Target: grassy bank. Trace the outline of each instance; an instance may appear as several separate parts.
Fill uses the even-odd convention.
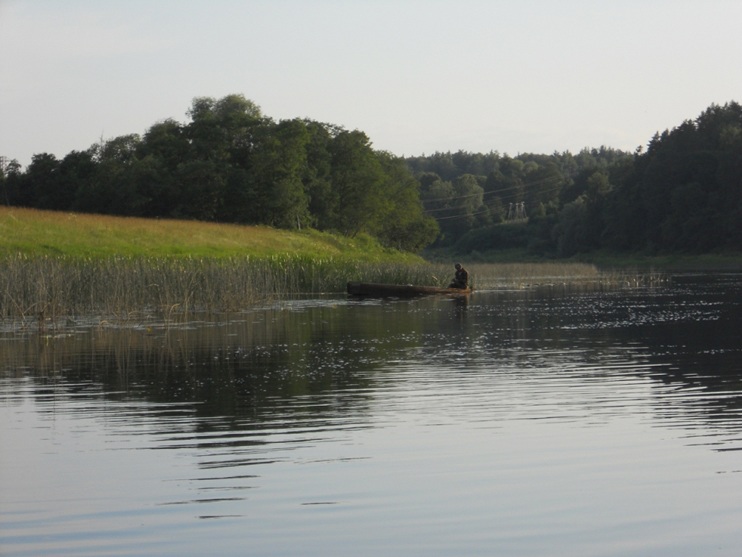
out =
[[[26,326],[54,325],[76,316],[125,321],[172,317],[198,311],[239,311],[264,300],[301,295],[344,292],[348,280],[404,284],[447,285],[453,273],[452,261],[430,263],[417,256],[386,249],[369,237],[347,238],[311,231],[292,232],[259,227],[193,222],[109,217],[0,207],[0,320]],[[594,264],[553,262],[481,263],[464,261],[470,272],[476,289],[519,288],[540,284],[595,281],[616,281],[615,275],[603,275]]]
[[[415,256],[384,248],[367,235],[350,238],[323,233],[313,230],[289,231],[257,226],[246,226],[188,221],[130,218],[12,208],[0,206],[0,256],[64,256],[73,258],[148,257],[230,258],[235,257],[264,258],[284,254],[318,258],[339,257],[361,261],[392,261],[406,263],[423,261]]]
[[[383,248],[369,236],[349,238],[309,230],[293,232],[262,227],[229,225],[188,221],[154,220],[65,213],[0,207],[0,319],[19,319],[23,321],[55,321],[61,317],[95,313],[122,319],[141,312],[178,313],[193,311],[234,311],[266,299],[303,293],[342,292],[348,280],[419,282],[430,275],[425,262],[417,256]]]

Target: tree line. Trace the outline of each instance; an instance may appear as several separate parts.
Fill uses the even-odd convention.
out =
[[[14,160],[0,174],[2,203],[44,209],[145,217],[177,218],[273,226],[292,229],[311,227],[352,236],[365,232],[379,239],[381,244],[407,251],[419,251],[438,236],[436,220],[423,212],[418,184],[403,159],[373,149],[369,138],[361,131],[349,131],[333,125],[299,119],[277,121],[265,116],[257,105],[240,94],[217,99],[206,97],[195,98],[187,114],[191,120],[185,124],[169,119],[152,125],[143,136],[134,133],[99,142],[84,151],[73,151],[60,160],[48,153],[36,154],[24,172]]]
[[[606,147],[547,155],[452,152],[403,159],[374,149],[365,133],[309,120],[273,120],[263,115],[259,107],[241,95],[230,95],[219,100],[203,97],[194,99],[185,125],[170,119],[155,124],[143,135],[126,135],[95,144],[85,151],[73,151],[60,160],[49,154],[37,154],[24,172],[14,160],[0,172],[0,203],[38,208],[148,217],[167,217],[266,225],[293,229],[309,227],[351,235],[369,233],[388,246],[416,252],[430,245],[449,248],[461,254],[519,248],[541,255],[564,257],[596,250],[639,251],[650,253],[742,250],[742,108],[737,102],[711,106],[698,117],[653,137],[646,148],[630,153]]]
[[[511,248],[524,248],[535,254],[562,257],[599,250],[653,253],[728,251],[742,251],[742,107],[735,101],[722,106],[713,104],[697,118],[653,136],[646,150],[639,148],[633,154],[609,148],[586,149],[575,155],[568,152],[545,155],[527,154],[511,157],[493,152],[486,154],[459,152],[407,158],[408,164],[421,183],[421,196],[427,214],[436,216],[441,232],[435,243],[460,253],[483,252]]]

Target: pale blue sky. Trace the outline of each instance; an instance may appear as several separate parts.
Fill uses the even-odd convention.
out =
[[[83,150],[99,140],[130,133],[144,133],[153,123],[169,117],[184,123],[193,97],[242,93],[275,120],[304,117],[366,132],[375,148],[406,156],[461,149],[475,152],[542,153],[605,146],[629,150],[648,143],[653,134],[696,117],[711,104],[742,100],[742,0],[230,0],[0,0],[0,155],[28,164],[32,154],[48,152],[61,158],[72,150]]]

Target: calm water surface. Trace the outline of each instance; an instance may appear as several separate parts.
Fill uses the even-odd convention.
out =
[[[663,287],[602,290],[556,286],[517,291],[476,292],[469,301],[431,298],[410,301],[306,300],[170,326],[155,322],[92,326],[69,323],[63,331],[0,330],[0,555],[193,555],[650,556],[740,555],[742,529],[742,274],[676,276]]]

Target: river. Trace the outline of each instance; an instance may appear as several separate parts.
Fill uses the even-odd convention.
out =
[[[6,556],[68,555],[441,556],[659,556],[738,555],[742,540],[742,274],[677,274],[661,285],[611,288],[559,284],[514,290],[477,291],[469,299],[360,300],[339,296],[281,302],[243,312],[178,321],[85,322],[71,319],[62,328],[39,331],[12,326],[0,331],[0,554]]]

